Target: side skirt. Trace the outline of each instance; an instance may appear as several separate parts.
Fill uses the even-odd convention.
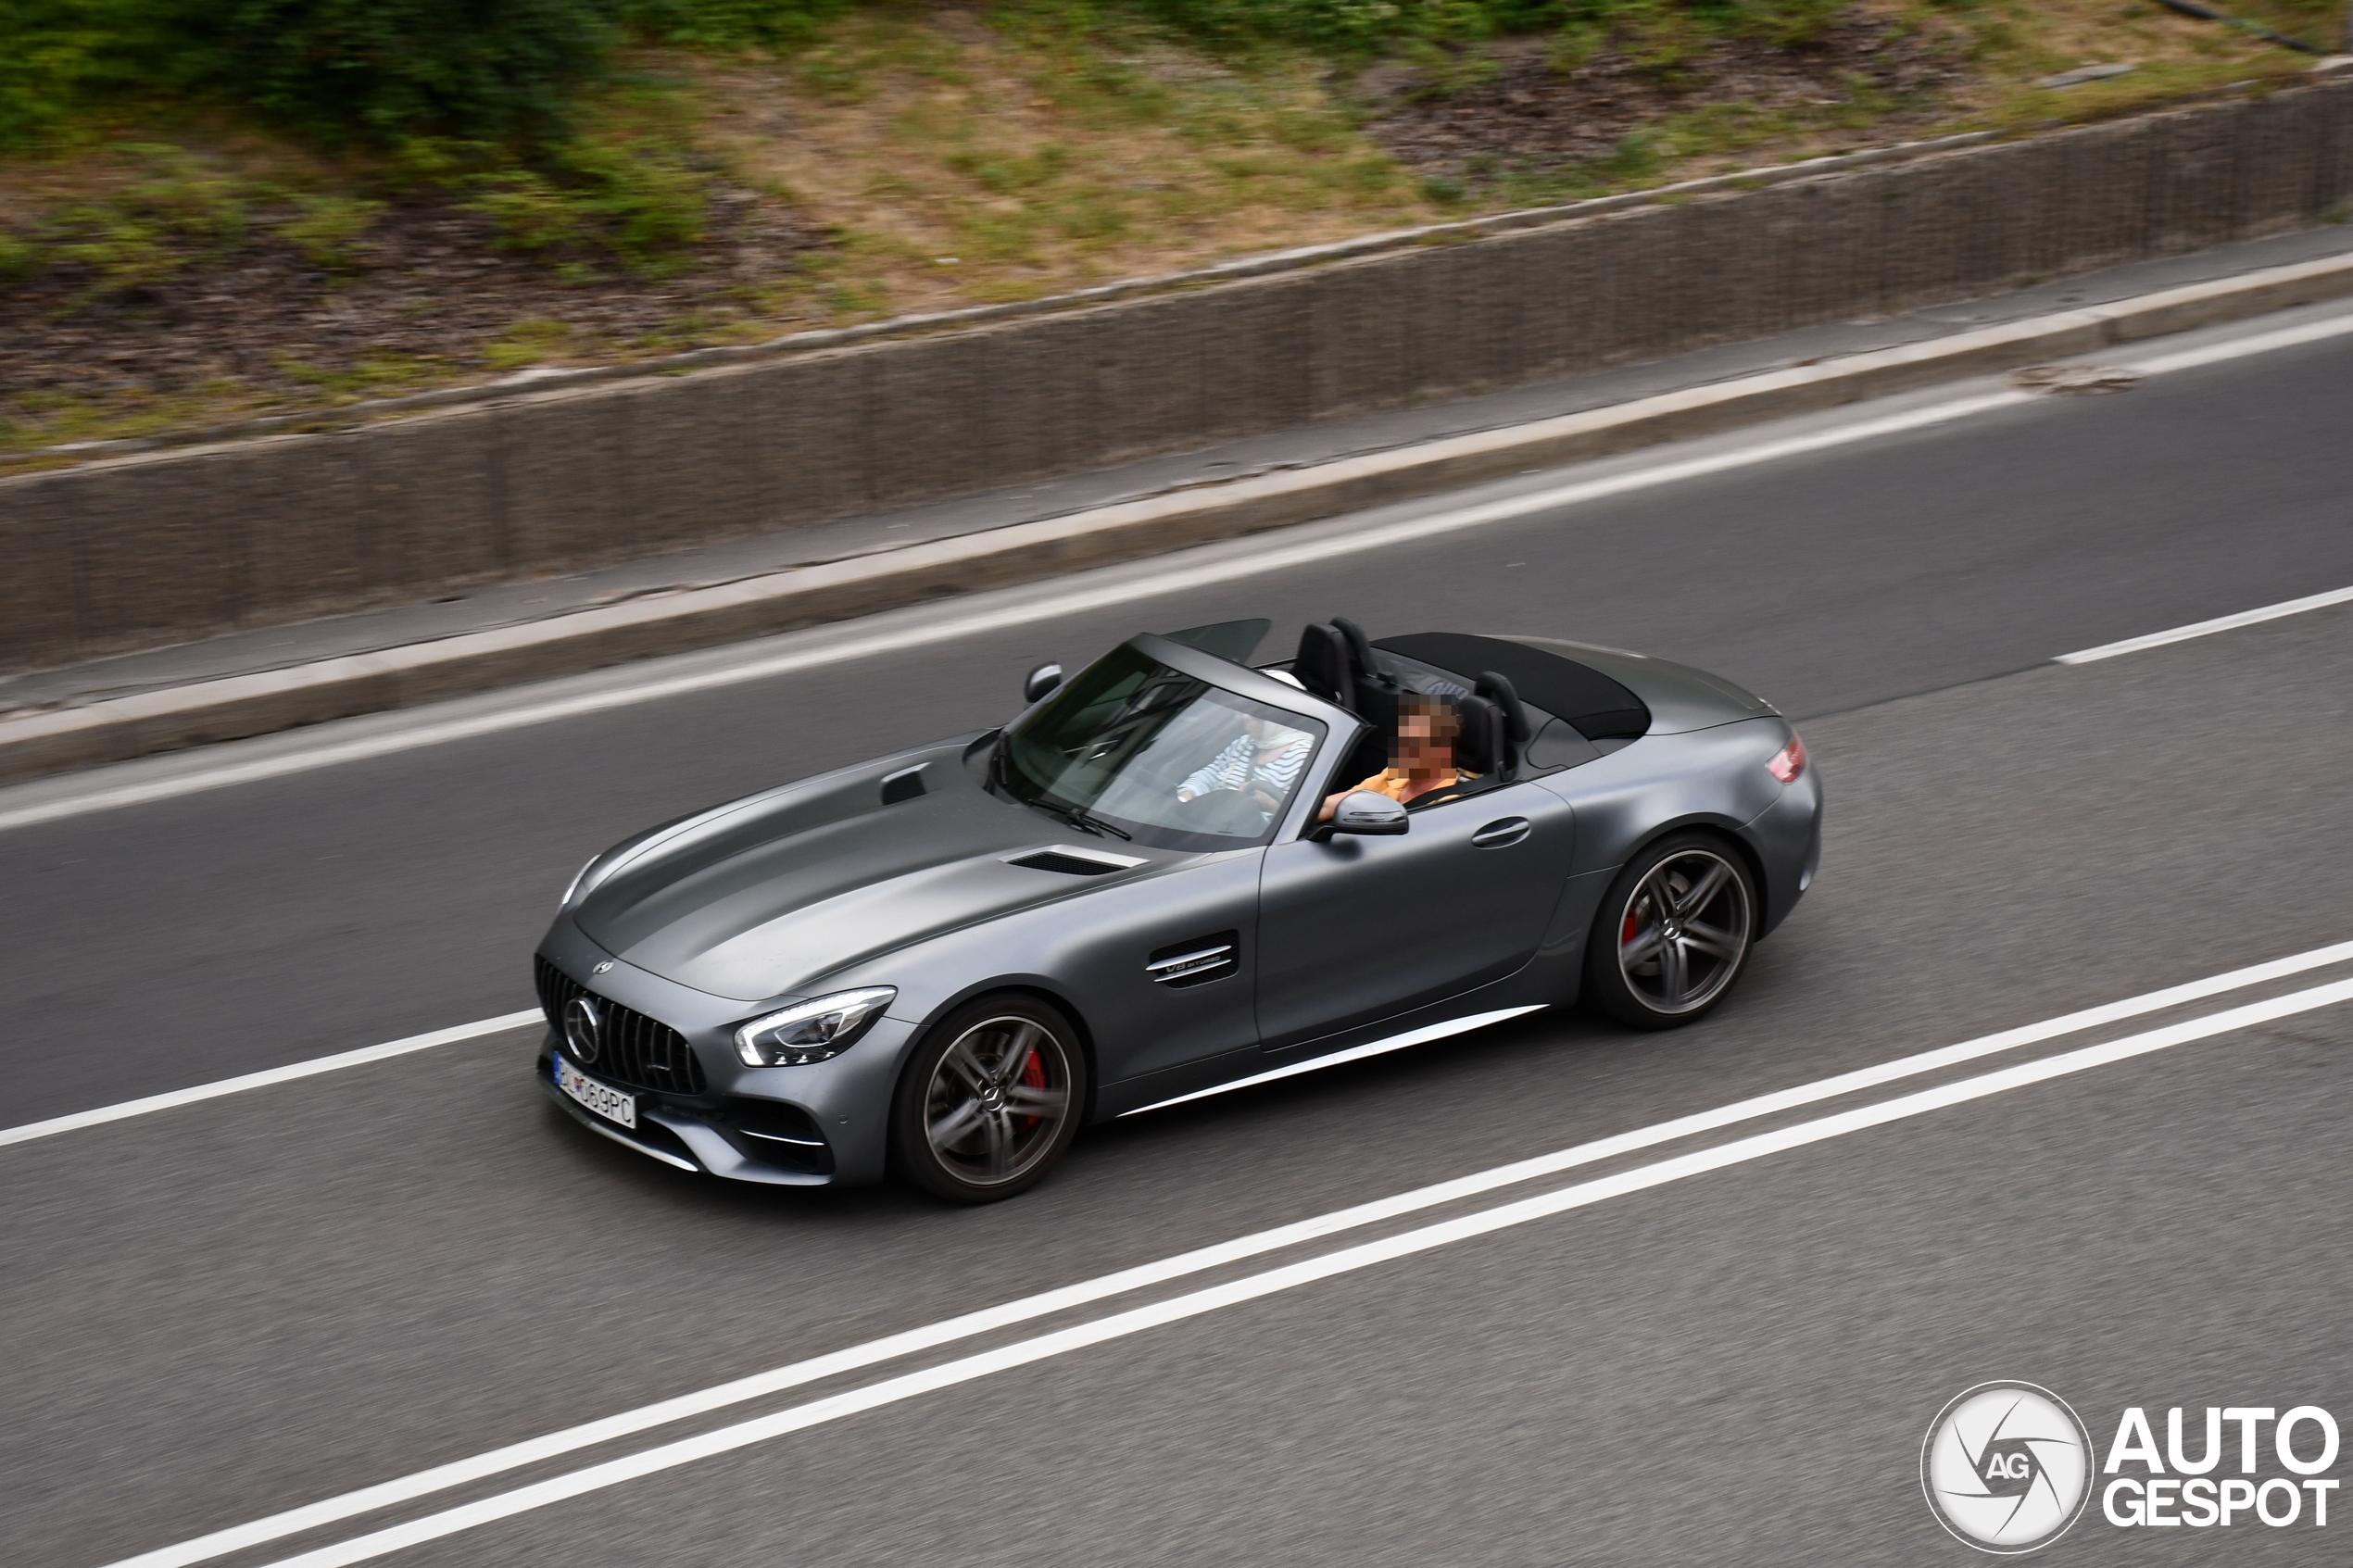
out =
[[[1545,1009],[1548,1004],[1539,1003],[1479,1012],[1427,1025],[1152,1103],[1120,1113],[1124,1116],[1137,1115],[1234,1090],[1238,1090],[1427,1043]]]

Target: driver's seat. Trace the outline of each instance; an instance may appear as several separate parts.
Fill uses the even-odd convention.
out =
[[[1506,776],[1515,776],[1533,731],[1530,720],[1513,684],[1504,675],[1489,670],[1478,676],[1474,698],[1488,709],[1496,721],[1495,771]]]
[[[1478,775],[1480,784],[1493,783],[1508,769],[1511,760],[1506,725],[1496,706],[1483,696],[1455,698],[1453,705],[1461,723],[1454,752],[1457,768],[1464,773]]]

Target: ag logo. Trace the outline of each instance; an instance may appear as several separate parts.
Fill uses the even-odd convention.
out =
[[[2089,1495],[2092,1463],[2089,1436],[2073,1411],[2053,1393],[2032,1384],[1999,1382],[1972,1386],[1947,1404],[1931,1424],[1921,1452],[1921,1483],[1931,1507],[1943,1526],[1969,1546],[1997,1554],[2019,1554],[2041,1549],[2065,1533],[2083,1510]]]

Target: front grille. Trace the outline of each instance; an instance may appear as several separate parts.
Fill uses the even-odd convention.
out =
[[[698,1060],[682,1035],[673,1028],[599,995],[597,998],[601,1020],[597,1060],[581,1064],[598,1077],[628,1087],[690,1095],[703,1094],[707,1084]],[[561,1038],[563,1010],[573,998],[589,992],[542,956],[535,956],[535,977],[544,1013]]]

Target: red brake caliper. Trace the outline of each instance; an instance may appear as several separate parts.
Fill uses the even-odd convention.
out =
[[[1033,1047],[1024,1064],[1020,1076],[1021,1083],[1031,1089],[1042,1091],[1046,1085],[1046,1078],[1042,1064],[1041,1055]],[[1028,1121],[1034,1123],[1041,1118],[1030,1117]]]
[[[1637,918],[1629,907],[1625,917],[1621,933],[1621,946],[1631,944],[1636,937],[1638,927]]]

